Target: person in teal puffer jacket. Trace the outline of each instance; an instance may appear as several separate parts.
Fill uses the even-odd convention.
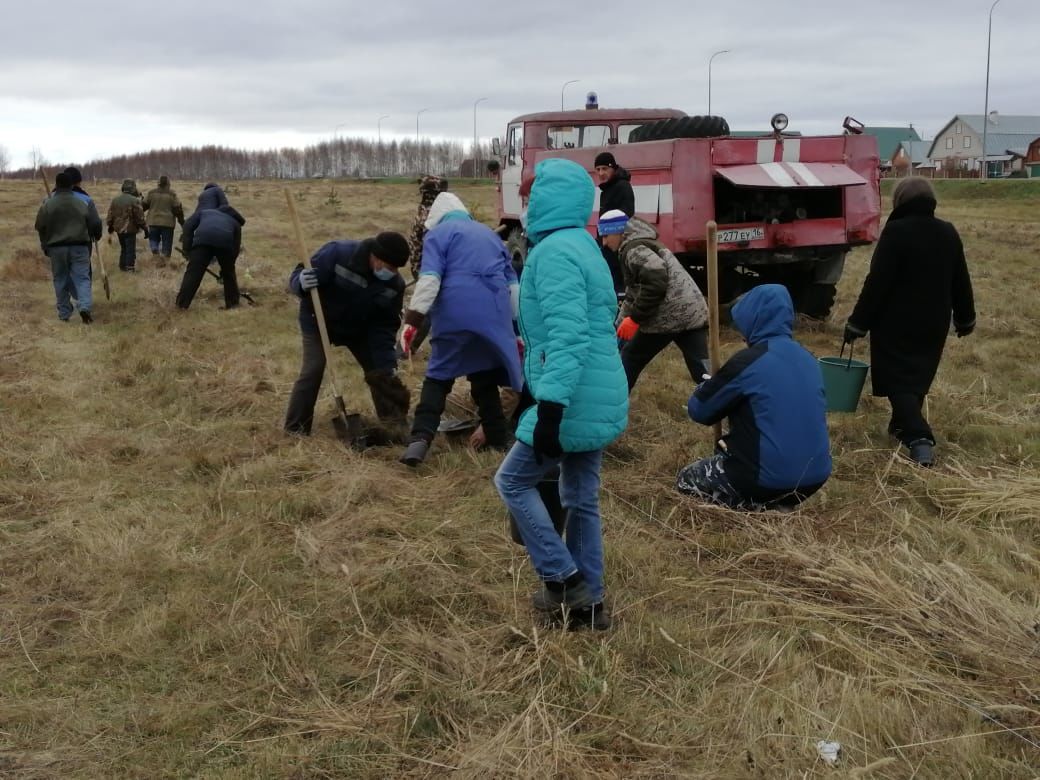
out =
[[[533,597],[535,609],[553,618],[562,617],[572,626],[609,627],[609,619],[603,605],[603,555],[599,509],[600,472],[603,449],[621,434],[627,423],[628,385],[618,352],[614,324],[618,306],[611,275],[594,240],[585,228],[593,209],[594,185],[588,173],[575,162],[551,158],[537,165],[528,208],[528,236],[532,245],[521,276],[519,326],[525,346],[524,377],[535,402],[520,418],[514,445],[496,473],[495,485],[515,520],[534,567],[544,586]],[[543,475],[558,465],[560,469],[560,494],[567,515],[565,543],[558,535],[536,488]]]

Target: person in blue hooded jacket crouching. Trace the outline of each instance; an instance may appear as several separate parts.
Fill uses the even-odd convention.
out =
[[[748,345],[728,360],[718,372],[698,387],[689,400],[688,413],[695,422],[710,426],[728,417],[729,433],[719,442],[716,454],[684,467],[678,475],[678,491],[739,510],[792,509],[821,488],[830,475],[832,466],[826,420],[826,405],[821,375],[816,359],[792,338],[794,308],[786,287],[770,283],[752,289],[733,306],[732,320]]]

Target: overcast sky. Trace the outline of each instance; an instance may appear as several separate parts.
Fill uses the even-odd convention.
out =
[[[375,137],[381,114],[383,137],[415,137],[417,110],[422,136],[473,138],[473,101],[486,96],[477,113],[480,137],[502,135],[507,120],[520,113],[559,108],[563,82],[580,78],[565,91],[567,108],[581,108],[586,90],[597,90],[603,107],[673,107],[694,114],[707,111],[707,59],[715,50],[730,49],[713,62],[712,109],[737,129],[762,129],[775,111],[788,113],[793,131],[836,131],[847,113],[870,125],[913,123],[929,139],[956,113],[983,113],[988,0],[872,0],[787,0],[542,2],[291,0],[179,0],[175,3],[52,0],[48,2],[4,3],[0,52],[0,139],[17,167],[27,165],[33,145],[53,164],[166,146],[217,144],[255,148],[306,144],[338,134]],[[1040,0],[1002,0],[994,14],[990,107],[1006,114],[1040,114]]]

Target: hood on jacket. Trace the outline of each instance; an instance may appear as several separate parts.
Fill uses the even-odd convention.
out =
[[[598,186],[602,189],[605,189],[615,184],[619,181],[631,181],[631,174],[624,168],[619,166],[616,167],[614,175],[609,179]]]
[[[750,346],[772,338],[791,337],[793,329],[794,309],[790,294],[784,286],[776,284],[766,284],[754,288],[742,297],[732,308],[732,321]]]
[[[591,177],[583,167],[573,161],[557,158],[550,158],[537,164],[527,212],[527,232],[532,243],[536,243],[552,231],[563,228],[585,228],[593,211],[594,185]]]
[[[216,209],[228,205],[228,200],[222,188],[218,184],[208,183],[198,197],[196,211],[211,209]]]
[[[129,178],[123,180],[121,187],[121,192],[134,195],[138,195],[139,194],[134,180]]]
[[[161,175],[158,180],[158,188],[162,189],[169,188],[170,184],[169,178],[165,175]]]
[[[222,205],[217,210],[232,217],[237,221],[239,225],[245,225],[245,220],[239,212],[230,205]]]
[[[622,249],[629,241],[640,239],[658,239],[658,233],[652,225],[636,217],[632,217],[628,219],[624,232],[621,245]]]
[[[452,212],[463,212],[468,215],[469,213],[464,204],[458,196],[450,192],[441,192],[435,199],[430,207],[427,218],[424,223],[425,228],[429,230],[433,229],[448,214]]]

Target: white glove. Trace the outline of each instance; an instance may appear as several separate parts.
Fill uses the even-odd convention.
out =
[[[298,279],[302,291],[306,292],[319,286],[319,282],[316,270],[311,268],[307,269],[303,269],[300,273]]]

